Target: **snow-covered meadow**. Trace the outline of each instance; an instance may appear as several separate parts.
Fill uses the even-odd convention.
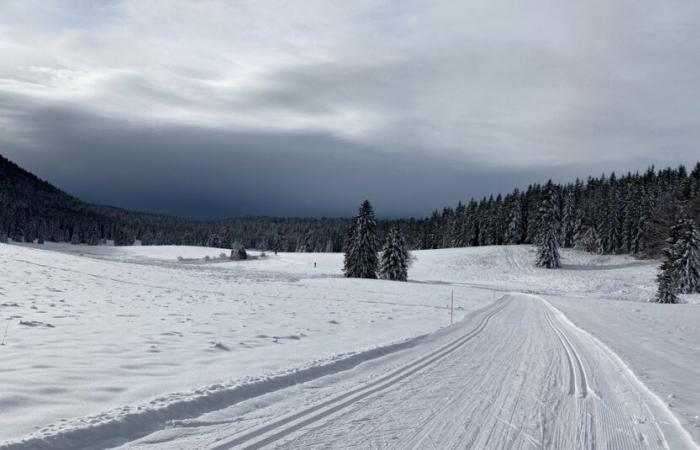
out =
[[[341,276],[342,254],[272,254],[246,261],[222,261],[215,258],[227,250],[195,247],[95,247],[48,244],[40,247],[0,245],[0,316],[4,343],[0,349],[0,444],[29,436],[48,436],[75,429],[95,429],[108,434],[110,426],[128,428],[129,420],[160,420],[185,416],[188,408],[206,412],[241,386],[254,384],[259,390],[272,389],[275,382],[292,383],[296,373],[303,381],[304,369],[321,368],[373,349],[437,330],[450,324],[447,306],[452,289],[455,297],[455,320],[491,303],[508,291],[540,294],[578,325],[592,333],[622,357],[639,378],[666,403],[695,440],[700,442],[700,384],[693,380],[700,380],[700,304],[658,305],[645,302],[653,295],[656,263],[623,257],[591,255],[575,251],[563,251],[563,270],[534,269],[534,251],[530,246],[469,248],[413,252],[416,258],[407,283],[372,280],[348,280]]]

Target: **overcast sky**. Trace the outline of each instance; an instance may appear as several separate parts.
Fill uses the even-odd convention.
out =
[[[562,181],[607,171],[693,163],[700,158],[700,3],[696,0],[553,0],[263,1],[98,1],[0,0],[0,153],[67,191],[90,202],[203,218],[243,215],[351,215],[363,197],[370,197],[381,216],[424,215],[436,208],[551,177]]]

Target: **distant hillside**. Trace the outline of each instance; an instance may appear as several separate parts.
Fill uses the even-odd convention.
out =
[[[113,207],[88,204],[62,191],[0,155],[0,239],[5,240],[9,237],[18,242],[39,240],[62,241],[97,245],[102,240],[114,240],[117,245],[129,245],[138,239],[146,245],[159,244],[207,245],[228,248],[233,240],[241,240],[246,246],[287,251],[337,251],[341,249],[348,221],[344,219],[251,218],[238,218],[212,222],[198,221],[168,216],[135,212]]]
[[[23,169],[0,155],[0,233],[19,241],[40,238],[54,240],[70,240],[72,230],[84,223],[95,225],[103,225],[104,219],[87,205]]]

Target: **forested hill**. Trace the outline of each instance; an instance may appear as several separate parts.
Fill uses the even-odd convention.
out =
[[[275,248],[285,251],[340,251],[348,222],[344,219],[251,218],[238,218],[212,222],[195,221],[176,217],[135,212],[113,207],[92,205],[81,201],[60,190],[0,155],[0,240],[5,241],[8,237],[15,241],[63,241],[96,245],[104,240],[114,240],[117,245],[128,245],[139,239],[144,244],[176,244],[230,247],[232,240],[240,240],[250,247]]]
[[[466,202],[434,212],[429,218],[380,221],[378,231],[380,240],[390,226],[397,224],[405,236],[408,246],[415,249],[530,243],[535,242],[544,192],[553,189],[558,194],[559,242],[564,247],[574,246],[601,253],[625,253],[650,257],[658,256],[673,223],[684,216],[700,224],[700,163],[689,173],[684,166],[656,171],[652,168],[641,174],[612,175],[564,184],[533,184],[523,191],[516,189],[509,193]],[[286,218],[252,217],[206,222],[87,204],[63,192],[0,156],[0,238],[9,237],[17,241],[49,240],[96,244],[105,239],[114,240],[117,245],[132,244],[137,238],[145,244],[171,244],[204,245],[228,248],[235,239],[249,248],[272,249],[283,251],[342,251],[350,219],[334,218]]]
[[[86,204],[56,188],[47,182],[26,171],[0,155],[0,235],[9,236],[16,240],[31,239],[42,237],[49,239],[63,240],[70,237],[69,227],[76,225],[76,219],[93,224],[99,224],[101,217]]]

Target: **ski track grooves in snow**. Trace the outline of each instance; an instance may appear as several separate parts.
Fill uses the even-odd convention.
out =
[[[261,448],[347,407],[366,397],[393,386],[400,381],[412,375],[437,362],[466,344],[484,330],[492,317],[505,308],[510,299],[505,301],[501,300],[496,303],[496,307],[489,310],[474,329],[440,348],[366,385],[267,425],[220,444],[214,450],[223,450],[241,445],[265,434],[275,431],[288,424],[294,424],[243,448],[251,450]],[[318,413],[296,423],[292,423],[314,413]]]
[[[57,433],[41,436],[32,436],[16,442],[0,443],[0,450],[72,449],[96,449],[109,448],[130,442],[160,429],[166,428],[170,422],[196,417],[205,413],[222,409],[244,401],[298,384],[308,382],[324,376],[350,370],[362,363],[383,357],[415,346],[429,335],[422,335],[396,343],[378,347],[326,363],[303,368],[290,373],[268,377],[243,384],[223,387],[219,386],[208,392],[178,399],[167,405],[112,418],[104,421],[64,430]]]
[[[559,327],[555,325],[549,313],[545,313],[545,318],[549,325],[555,333],[566,353],[570,370],[570,395],[577,395],[582,398],[587,397],[589,389],[586,373],[580,357],[575,348],[570,341]],[[576,380],[580,378],[580,387]]]
[[[512,292],[482,309],[469,313],[463,321],[430,335],[379,348],[326,364],[240,386],[225,386],[154,409],[12,444],[5,448],[102,448],[124,444],[124,448],[247,448],[402,448],[620,449],[625,450],[698,448],[666,405],[643,384],[616,353],[539,296]],[[179,424],[175,419],[201,417],[199,421]],[[324,382],[313,381],[328,374]],[[269,401],[259,401],[270,393]],[[299,407],[301,397],[307,406]],[[228,407],[241,403],[240,409]]]
[[[663,403],[657,402],[619,357],[591,335],[577,327],[540,296],[512,293],[472,316],[465,328],[448,328],[442,337],[450,340],[370,382],[359,380],[351,390],[332,389],[329,397],[320,396],[303,410],[295,409],[294,404],[299,401],[298,392],[282,401],[287,407],[272,406],[249,419],[223,428],[204,426],[196,444],[204,448],[227,449],[290,448],[476,448],[619,449],[623,450],[697,448]],[[177,434],[166,433],[161,441],[154,437],[141,443],[147,449],[151,443],[183,444],[173,439]],[[314,386],[303,392],[313,397]],[[421,346],[409,350],[420,352]]]
[[[592,361],[595,367],[604,363],[610,364],[617,369],[616,375],[628,384],[627,396],[639,402],[641,410],[647,415],[655,431],[661,440],[660,445],[666,449],[686,448],[700,449],[690,434],[681,424],[661,398],[647,387],[617,354],[604,343],[587,331],[579,327],[574,323],[562,312],[545,299],[539,296],[533,296],[543,302],[549,310],[547,319],[551,324],[557,322],[566,327],[581,340],[591,345],[598,353],[599,359]],[[619,422],[619,417],[623,411],[620,404],[607,402],[589,387],[591,393],[603,410],[596,412],[605,420],[609,421],[607,425],[621,429],[627,429],[629,424]],[[643,446],[622,442],[617,438],[608,436],[612,448],[636,449]],[[560,333],[568,340],[565,333],[559,328]],[[646,440],[641,441],[648,447]],[[582,362],[579,356],[576,361]],[[574,346],[569,342],[572,349]]]

